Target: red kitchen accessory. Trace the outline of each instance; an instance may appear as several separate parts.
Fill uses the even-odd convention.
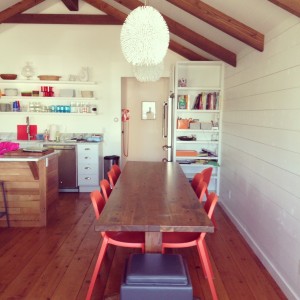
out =
[[[27,125],[17,125],[17,140],[28,140],[27,127]],[[37,125],[31,125],[29,126],[30,136],[30,140],[36,140],[37,129]]]

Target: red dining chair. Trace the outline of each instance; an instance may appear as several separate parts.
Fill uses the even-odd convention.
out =
[[[106,202],[107,202],[108,199],[112,191],[110,184],[108,181],[109,180],[104,179],[100,181],[100,185],[103,196]]]
[[[113,165],[112,165],[111,169],[113,170],[118,180],[119,175],[120,177],[121,171],[121,170],[119,166],[115,164]]]
[[[101,232],[102,238],[103,238],[101,247],[97,261],[95,267],[91,280],[86,298],[86,300],[92,299],[91,298],[96,279],[100,269],[108,244],[111,244],[117,246],[131,248],[141,248],[143,253],[145,252],[145,234],[142,232],[119,232],[112,231],[108,232]],[[97,219],[99,218],[104,207],[106,203],[99,190],[94,190],[96,191],[91,192],[90,196],[93,206],[95,214]]]
[[[200,203],[202,203],[203,198],[207,190],[207,186],[206,182],[202,181],[198,183],[198,185],[195,192],[198,198]]]
[[[213,274],[212,267],[210,263],[207,247],[205,242],[205,238],[206,232],[196,233],[198,232],[163,232],[162,239],[162,253],[165,253],[165,248],[184,248],[189,247],[196,246],[198,251],[199,257],[203,270],[205,276],[208,280],[209,285],[211,292],[213,300],[217,300],[218,299],[216,291],[213,280]],[[205,203],[204,208],[207,213],[209,218],[211,219],[214,210],[216,206],[218,200],[218,196],[213,192],[209,194],[209,195]]]
[[[205,169],[199,174],[202,174],[203,178],[203,181],[207,184],[207,188],[205,192],[206,198],[207,200],[209,193],[208,188],[212,174],[213,169],[214,168],[210,167]],[[212,217],[212,221],[215,227],[216,230],[217,228],[217,224],[215,219],[213,215]]]
[[[208,198],[208,193],[209,195],[208,188],[210,181],[213,169],[214,168],[210,167],[205,169],[200,173],[203,175],[203,181],[206,182],[207,186],[207,189],[205,193],[207,198]]]
[[[196,192],[196,190],[198,186],[198,185],[202,180],[203,182],[203,174],[201,173],[196,173],[193,178],[191,182],[191,185],[194,191]]]
[[[118,178],[117,177],[115,173],[111,168],[107,173],[109,181],[111,188],[115,188],[114,187],[116,183]]]

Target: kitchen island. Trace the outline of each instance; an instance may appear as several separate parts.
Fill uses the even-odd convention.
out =
[[[7,201],[9,218],[11,227],[41,227],[47,225],[47,219],[51,205],[58,199],[58,152],[48,151],[44,153],[23,153],[20,149],[13,153],[9,153],[0,156],[0,180],[4,181]],[[6,227],[6,217],[0,218],[0,227]],[[0,198],[0,204],[3,208],[2,192]]]

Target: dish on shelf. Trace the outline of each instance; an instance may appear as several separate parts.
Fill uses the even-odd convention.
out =
[[[58,81],[61,77],[62,76],[50,75],[41,75],[37,76],[40,80],[51,81]]]
[[[177,139],[181,141],[194,141],[197,139],[195,137],[191,136],[178,136]]]
[[[176,150],[176,156],[187,156],[191,157],[192,156],[197,156],[198,152],[197,154],[197,151],[193,150]]]
[[[17,78],[17,74],[1,74],[0,77],[5,80],[15,80]]]
[[[21,96],[32,96],[32,92],[27,92],[23,91],[25,92],[21,92]]]
[[[8,88],[4,89],[4,92],[6,96],[17,96],[18,94],[18,89],[11,88]]]

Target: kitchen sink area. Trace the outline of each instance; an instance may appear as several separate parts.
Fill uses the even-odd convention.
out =
[[[58,184],[59,192],[89,192],[96,189],[99,189],[99,182],[103,177],[103,149],[102,145],[103,137],[101,134],[83,134],[79,133],[65,134],[60,135],[60,141],[49,141],[33,139],[31,140],[18,140],[16,134],[9,133],[0,135],[0,141],[8,141],[16,143],[19,143],[20,148],[33,149],[52,149],[56,152],[58,152]]]

